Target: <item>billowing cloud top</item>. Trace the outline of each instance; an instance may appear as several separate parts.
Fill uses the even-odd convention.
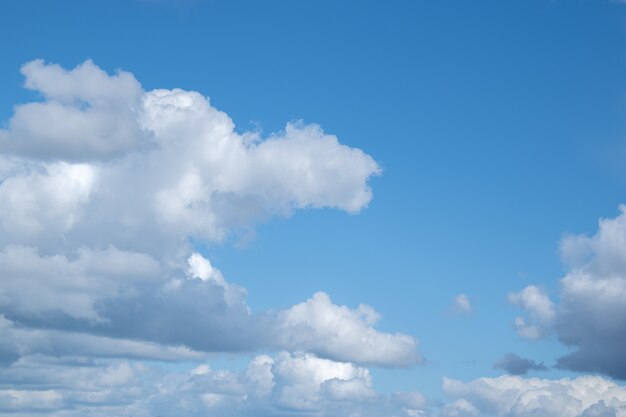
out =
[[[17,106],[6,130],[0,130],[0,182],[1,243],[36,243],[68,236],[84,244],[111,244],[127,248],[147,245],[158,237],[158,245],[191,236],[211,240],[221,240],[233,229],[251,227],[255,222],[276,214],[285,215],[296,209],[330,207],[356,213],[367,205],[372,196],[367,180],[381,170],[372,158],[360,150],[341,145],[335,137],[324,133],[319,126],[289,122],[284,131],[262,140],[252,133],[238,134],[231,119],[210,105],[208,99],[198,93],[176,89],[145,92],[132,74],[121,71],[111,77],[88,60],[71,71],[37,60],[22,66],[26,86],[41,93],[44,101]],[[137,236],[143,236],[143,242],[137,242]]]

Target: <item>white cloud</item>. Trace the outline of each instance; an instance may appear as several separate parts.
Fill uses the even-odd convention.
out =
[[[228,305],[232,306],[237,305],[245,305],[245,291],[240,287],[231,284],[226,281],[220,271],[212,266],[209,260],[204,257],[195,251],[187,260],[189,267],[186,274],[192,278],[199,279],[203,281],[210,281],[223,289],[224,295],[224,299]]]
[[[533,324],[527,323],[525,319],[521,317],[516,318],[515,325],[517,332],[519,336],[528,339],[538,339],[545,336],[554,320],[555,314],[554,307],[552,302],[543,290],[532,285],[527,287],[519,293],[514,293],[509,295],[510,302],[519,306],[527,311],[531,319]]]
[[[46,64],[43,60],[39,59],[25,64],[20,71],[26,77],[25,86],[30,89],[41,92],[46,98],[65,103],[72,103],[78,101],[86,101],[92,103],[109,102],[132,102],[141,92],[141,87],[135,78],[130,73],[119,71],[115,76],[110,76],[95,65],[92,61],[88,60],[72,70],[68,71],[58,65],[52,64]]]
[[[310,354],[290,354],[283,352],[278,356],[273,368],[277,384],[278,396],[278,403],[289,408],[299,410],[317,410],[321,408],[323,395],[337,400],[366,399],[376,396],[372,388],[371,377],[367,369],[355,366],[350,363],[337,362],[318,358]]]
[[[4,230],[5,238],[0,241],[11,239],[12,243],[27,241],[42,235],[48,235],[58,239],[78,222],[90,197],[97,171],[91,166],[83,164],[56,163],[42,166],[41,170],[10,176],[0,182],[0,225]]]
[[[188,258],[188,262],[189,268],[188,273],[191,277],[200,279],[205,281],[208,280],[212,280],[219,285],[224,285],[224,280],[221,274],[216,273],[216,270],[212,266],[209,260],[205,258],[199,253],[194,253]]]
[[[517,417],[541,416],[546,417],[584,417],[593,415],[599,410],[610,411],[612,416],[621,417],[626,416],[626,388],[604,378],[588,376],[571,379],[550,380],[533,378],[527,379],[515,376],[503,376],[496,378],[482,378],[468,382],[444,378],[443,389],[447,396],[458,399],[458,401],[450,406],[447,416],[460,415],[479,415]],[[463,408],[467,410],[467,414],[452,412]]]
[[[347,360],[356,362],[377,364],[387,366],[402,366],[418,363],[422,360],[417,351],[417,341],[409,335],[382,333],[372,327],[380,318],[376,311],[365,305],[361,305],[355,310],[333,304],[327,294],[318,291],[312,298],[279,313],[278,337],[281,345],[295,350],[306,349],[337,360]]]
[[[46,64],[40,59],[25,64],[22,68],[22,74],[26,77],[25,86],[42,94],[46,101],[18,105],[0,144],[0,150],[22,155],[45,159],[88,160],[115,157],[139,147],[146,139],[136,119],[142,93],[140,83],[129,73],[121,71],[111,77],[90,61],[86,61],[69,72],[57,65]]]
[[[18,416],[29,416],[44,413],[51,416],[82,415],[96,416],[109,415],[125,415],[129,412],[139,416],[148,414],[141,412],[145,405],[140,405],[139,399],[148,393],[148,387],[144,386],[142,379],[150,373],[143,365],[124,362],[99,363],[77,359],[72,362],[57,362],[49,360],[45,357],[27,357],[5,369],[0,369],[0,412]]]
[[[111,77],[88,60],[71,71],[37,60],[23,66],[27,86],[42,93],[44,101],[18,106],[6,130],[0,132],[0,195],[0,244],[20,244],[54,250],[67,245],[94,247],[114,246],[124,250],[147,252],[156,258],[174,257],[179,261],[188,237],[218,242],[228,238],[233,230],[246,230],[274,215],[288,215],[297,209],[329,207],[355,213],[367,206],[372,196],[367,180],[381,172],[375,161],[361,150],[341,145],[335,136],[325,134],[319,126],[290,122],[283,131],[261,140],[248,133],[238,134],[229,116],[211,106],[208,99],[198,93],[176,89],[144,91],[131,74],[121,71]]]
[[[274,377],[272,370],[274,363],[274,359],[267,355],[259,355],[252,359],[244,372],[243,379],[247,385],[253,387],[252,392],[253,390],[254,395],[261,397],[269,395],[275,386]]]

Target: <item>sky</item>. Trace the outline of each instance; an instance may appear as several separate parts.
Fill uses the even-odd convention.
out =
[[[275,417],[279,416],[352,417],[626,417],[626,205],[626,28],[626,3],[608,0],[441,1],[233,0],[20,0],[0,3],[0,415],[71,417]]]

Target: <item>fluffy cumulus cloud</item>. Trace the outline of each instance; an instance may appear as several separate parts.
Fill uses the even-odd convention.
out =
[[[378,313],[367,305],[361,305],[355,310],[333,304],[327,294],[319,292],[307,301],[280,312],[278,316],[280,325],[276,336],[282,344],[296,350],[305,348],[338,360],[347,360],[391,366],[401,366],[408,363],[417,363],[421,360],[417,350],[416,340],[408,335],[383,333],[372,327],[379,319]]]
[[[341,145],[335,136],[325,134],[319,126],[290,122],[283,131],[263,140],[252,134],[238,134],[231,119],[198,93],[180,90],[157,90],[145,92],[132,74],[121,71],[111,77],[89,61],[69,71],[37,60],[22,67],[27,87],[41,93],[44,101],[17,106],[6,130],[0,130],[0,154],[4,158],[0,175],[0,210],[3,241],[58,244],[59,237],[89,245],[108,243],[118,246],[160,246],[165,242],[170,246],[190,237],[211,240],[224,240],[232,231],[252,227],[255,222],[273,215],[286,215],[296,209],[330,207],[355,213],[364,208],[373,197],[367,180],[381,171],[375,161],[361,150]]]
[[[355,214],[367,206],[372,197],[369,179],[381,172],[374,159],[359,149],[347,147],[316,125],[292,122],[281,132],[262,138],[252,133],[238,133],[228,115],[214,108],[203,94],[178,89],[145,91],[131,73],[118,71],[111,76],[89,60],[71,70],[37,60],[22,66],[26,87],[40,94],[41,101],[17,105],[13,115],[0,131],[0,337],[0,414],[21,415],[158,415],[160,408],[171,410],[168,415],[216,415],[217,410],[239,410],[240,415],[272,415],[282,410],[306,411],[324,415],[369,415],[366,409],[416,413],[425,403],[417,392],[384,397],[374,391],[367,365],[408,366],[421,362],[414,337],[378,330],[379,314],[366,304],[355,307],[335,305],[325,292],[284,310],[253,312],[246,303],[247,290],[226,280],[217,268],[188,242],[225,242],[250,233],[258,222],[310,208],[332,208]],[[162,361],[204,361],[211,352],[258,352],[281,353],[257,357],[241,372],[215,371],[204,365],[185,375],[142,366],[142,359]]]
[[[95,177],[95,169],[89,165],[79,164],[56,163],[41,166],[27,173],[9,176],[3,179],[0,185],[0,223],[7,241],[26,241],[38,235],[45,234],[52,234],[61,236],[72,228],[82,213],[85,203],[89,200],[90,194]]]
[[[89,60],[69,72],[59,66],[47,64],[40,59],[25,64],[22,68],[22,74],[26,77],[25,86],[43,95],[46,101],[25,104],[17,107],[2,141],[2,151],[51,160],[57,159],[73,161],[110,158],[121,155],[141,145],[143,134],[135,117],[140,108],[142,90],[138,81],[129,73],[123,71],[111,77]]]
[[[496,378],[482,378],[467,382],[444,378],[443,389],[446,395],[455,400],[442,409],[442,416],[477,416],[482,415],[504,417],[581,417],[602,416],[621,417],[626,416],[626,387],[600,377],[588,376],[571,379],[552,380],[531,378],[527,379],[516,376],[503,376]]]
[[[567,267],[567,272],[560,282],[559,301],[556,305],[550,300],[545,292],[531,285],[519,293],[511,295],[511,300],[528,311],[528,319],[518,318],[517,325],[520,335],[531,338],[539,338],[553,331],[561,342],[575,349],[572,353],[559,359],[558,366],[578,371],[591,371],[600,372],[622,380],[626,379],[626,305],[626,233],[626,209],[621,206],[621,213],[615,218],[600,220],[597,233],[592,236],[579,235],[567,236],[561,242],[562,258]]]

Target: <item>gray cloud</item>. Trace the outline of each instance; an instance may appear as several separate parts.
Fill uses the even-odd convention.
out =
[[[626,380],[626,329],[626,255],[626,214],[622,205],[620,215],[614,218],[600,220],[597,233],[592,236],[566,236],[561,243],[561,256],[569,271],[560,281],[559,303],[555,305],[545,292],[532,285],[517,294],[512,295],[510,299],[528,311],[529,320],[519,317],[516,322],[520,335],[530,338],[538,338],[554,332],[562,343],[575,348],[572,353],[558,359],[557,366],[577,371],[600,372],[618,379]]]
[[[317,293],[311,299],[287,309],[274,312],[252,313],[245,302],[246,290],[226,281],[207,259],[196,253],[189,258],[189,268],[163,271],[158,263],[149,257],[126,253],[110,249],[103,252],[83,252],[71,259],[62,256],[40,257],[33,250],[12,246],[6,253],[0,255],[0,264],[7,273],[3,289],[7,297],[0,304],[7,321],[27,328],[53,330],[63,333],[90,335],[108,339],[141,341],[169,347],[182,347],[199,352],[241,352],[268,349],[306,350],[331,359],[386,366],[406,366],[421,362],[416,340],[408,335],[383,333],[374,328],[380,316],[370,306],[362,305],[355,309],[337,305],[325,293]],[[137,356],[141,349],[128,350],[126,354]],[[104,351],[95,349],[92,354],[108,355]],[[336,317],[331,323],[323,318],[330,316]],[[120,356],[126,351],[117,349]],[[58,353],[67,355],[67,349]],[[46,354],[54,354],[50,348]]]
[[[520,357],[520,356],[513,353],[508,353],[497,360],[494,364],[494,368],[503,370],[512,375],[525,375],[531,370],[538,370],[542,371],[547,369],[543,363],[538,363],[532,360]]]

